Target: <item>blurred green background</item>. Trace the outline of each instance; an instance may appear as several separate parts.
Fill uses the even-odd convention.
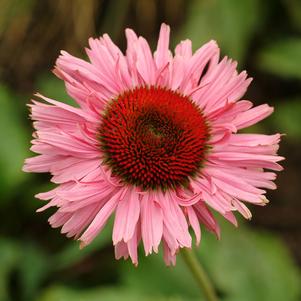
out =
[[[67,239],[46,223],[52,211],[36,214],[35,210],[41,206],[41,201],[34,199],[34,194],[50,189],[49,175],[39,174],[25,174],[20,171],[25,157],[31,156],[29,149],[32,129],[26,105],[34,92],[38,91],[50,97],[68,102],[63,83],[50,72],[61,48],[75,55],[83,57],[88,37],[108,32],[121,49],[125,49],[124,27],[130,27],[147,38],[154,48],[161,22],[167,22],[172,27],[172,46],[182,39],[191,38],[195,49],[209,39],[217,39],[223,54],[239,60],[239,70],[246,69],[254,80],[246,96],[257,104],[266,102],[275,107],[275,113],[264,122],[251,129],[258,132],[271,133],[279,132],[288,134],[282,140],[280,154],[286,157],[285,168],[277,180],[279,190],[267,193],[271,203],[265,208],[251,208],[254,216],[251,222],[241,222],[238,229],[221,221],[222,238],[219,242],[210,234],[204,232],[198,254],[213,281],[222,301],[301,301],[300,269],[301,255],[300,150],[301,138],[301,1],[297,0],[160,0],[115,0],[109,1],[82,0],[0,0],[0,301],[103,301],[202,300],[196,285],[179,256],[176,268],[166,268],[160,255],[146,258],[141,254],[138,269],[127,262],[114,260],[110,226],[88,247],[80,251],[76,242]]]

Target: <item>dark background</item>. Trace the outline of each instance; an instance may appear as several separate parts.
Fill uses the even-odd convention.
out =
[[[124,28],[130,27],[148,39],[154,50],[161,22],[165,22],[172,27],[172,48],[182,39],[191,38],[195,49],[210,39],[217,39],[223,54],[238,60],[240,70],[246,69],[254,81],[245,97],[258,104],[267,102],[275,108],[275,113],[265,121],[249,130],[271,134],[276,132],[285,133],[281,143],[280,154],[286,157],[285,168],[277,180],[278,190],[268,193],[269,205],[263,208],[252,207],[253,219],[249,222],[241,221],[238,230],[222,221],[222,238],[220,242],[204,231],[201,246],[197,251],[217,290],[221,300],[234,301],[256,300],[269,301],[300,301],[301,230],[300,176],[301,158],[301,0],[196,0],[192,1],[178,0],[114,0],[110,1],[80,0],[0,0],[0,301],[88,301],[201,300],[197,287],[179,257],[176,268],[166,268],[160,254],[145,258],[141,249],[139,267],[135,268],[129,263],[114,259],[109,227],[86,249],[79,251],[77,243],[67,239],[46,223],[52,211],[36,214],[35,210],[41,206],[41,201],[34,199],[34,194],[51,189],[48,174],[25,174],[20,171],[25,157],[31,156],[29,149],[32,129],[26,105],[36,91],[62,101],[70,102],[63,84],[50,72],[60,51],[64,49],[76,56],[85,57],[84,49],[90,36],[96,37],[107,32],[118,46],[125,50]]]

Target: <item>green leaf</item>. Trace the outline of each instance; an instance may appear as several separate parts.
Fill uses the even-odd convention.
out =
[[[177,258],[177,263],[175,267],[166,267],[163,260],[161,252],[158,254],[153,254],[146,258],[143,258],[144,254],[140,254],[140,261],[138,266],[136,269],[128,260],[122,267],[122,281],[126,287],[138,292],[150,294],[154,291],[158,292],[165,296],[175,295],[190,300],[198,300],[200,297],[200,292],[192,276],[186,267],[180,255]]]
[[[24,160],[28,155],[27,149],[29,146],[29,133],[25,130],[20,114],[16,109],[15,102],[15,98],[5,87],[0,84],[0,129],[1,127],[0,136],[0,147],[1,151],[0,162],[0,198],[2,201],[6,200],[7,195],[13,192],[13,188],[18,186],[25,178],[26,174],[21,171]]]
[[[13,242],[9,240],[4,238],[0,238],[0,300],[6,301],[10,300],[8,287],[9,285],[9,278],[10,274],[12,271],[16,266],[19,260],[20,252],[20,248],[19,250],[18,245]]]
[[[296,78],[301,79],[301,38],[290,38],[274,42],[267,46],[263,48],[259,54],[258,61],[258,67],[263,70],[282,77],[291,78]]]
[[[301,282],[300,273],[287,250],[281,241],[270,234],[261,232],[256,232],[249,230],[245,227],[241,226],[235,230],[231,225],[223,224],[221,241],[216,241],[206,234],[204,240],[200,258],[204,263],[215,282],[218,288],[225,296],[224,301],[252,301],[256,300],[275,301],[298,301],[301,293],[300,286]]]
[[[298,301],[300,296],[300,274],[283,243],[273,235],[249,230],[243,225],[236,229],[231,225],[222,223],[222,238],[219,242],[213,235],[204,231],[200,249],[194,250],[199,254],[199,259],[205,267],[217,290],[221,295],[221,301],[252,301],[256,300],[273,301]],[[161,256],[153,255],[145,259],[142,254],[139,265],[136,269],[129,263],[123,266],[121,281],[128,287],[135,291],[149,294],[154,291],[166,296],[173,294],[187,300],[199,300],[201,295],[195,281],[184,264],[179,254],[176,267],[170,268],[165,267]]]
[[[212,39],[216,40],[224,53],[241,62],[244,58],[250,42],[254,34],[260,26],[262,10],[260,6],[261,2],[257,0],[247,0],[243,1],[237,0],[194,0],[189,7],[186,21],[181,32],[180,38],[190,38],[193,42],[193,47],[198,47],[202,44]]]
[[[110,219],[108,223],[99,235],[95,239],[92,243],[81,250],[79,249],[79,245],[78,241],[74,241],[69,243],[66,248],[65,248],[54,257],[55,269],[62,269],[67,268],[79,262],[98,250],[99,250],[106,245],[111,241],[112,233],[112,219]]]
[[[51,260],[50,256],[46,254],[36,245],[27,244],[29,245],[22,245],[22,257],[19,264],[20,282],[22,293],[24,300],[33,300],[37,293],[42,283],[48,275],[52,270]]]
[[[274,128],[277,128],[278,131],[287,135],[287,139],[297,139],[301,140],[301,118],[300,120],[301,112],[301,98],[295,99],[286,99],[279,103],[274,113],[270,118],[269,123],[273,125]]]
[[[150,296],[146,296],[142,294],[136,292],[121,288],[98,288],[86,290],[77,290],[60,286],[55,286],[47,289],[36,301],[102,301],[141,301],[184,301],[183,299],[177,298],[167,298],[159,296],[155,291]]]
[[[14,275],[17,286],[20,290],[16,294],[23,300],[33,300],[42,283],[51,270],[51,257],[43,252],[37,245],[29,243],[23,243],[19,241],[3,238],[0,237],[0,300],[5,301],[12,300],[10,288],[11,282],[11,276]]]

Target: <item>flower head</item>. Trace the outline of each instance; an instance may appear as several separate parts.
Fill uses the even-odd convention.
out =
[[[284,159],[276,154],[281,134],[270,135],[238,133],[238,130],[251,126],[271,114],[273,109],[266,104],[255,107],[247,100],[240,100],[251,81],[245,72],[237,73],[236,68],[237,64],[226,57],[220,61],[218,45],[212,40],[192,54],[190,39],[177,44],[174,56],[169,49],[169,26],[162,24],[156,52],[152,53],[146,40],[127,28],[126,35],[128,44],[125,56],[106,34],[99,39],[90,39],[87,51],[90,63],[62,51],[53,72],[65,82],[68,94],[79,104],[77,108],[36,94],[42,101],[34,100],[30,105],[35,131],[31,150],[40,155],[26,160],[24,170],[28,172],[51,172],[51,181],[59,185],[51,191],[38,194],[37,198],[48,201],[39,211],[55,206],[58,210],[48,220],[53,227],[62,227],[62,233],[80,240],[82,246],[89,244],[101,231],[110,217],[114,214],[113,239],[116,258],[130,257],[134,265],[138,263],[137,248],[142,240],[146,255],[157,252],[160,244],[163,248],[165,263],[175,264],[176,254],[181,247],[190,248],[192,241],[189,228],[193,229],[198,244],[201,236],[200,224],[219,236],[219,227],[209,208],[213,208],[231,222],[237,224],[233,211],[239,211],[246,219],[252,216],[244,202],[260,205],[266,205],[265,188],[274,189],[275,173],[266,171],[283,169],[277,162]]]

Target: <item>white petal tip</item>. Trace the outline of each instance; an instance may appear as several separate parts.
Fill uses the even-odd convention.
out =
[[[80,241],[80,245],[79,246],[80,250],[81,250],[87,246],[88,244],[86,242],[82,241]]]

